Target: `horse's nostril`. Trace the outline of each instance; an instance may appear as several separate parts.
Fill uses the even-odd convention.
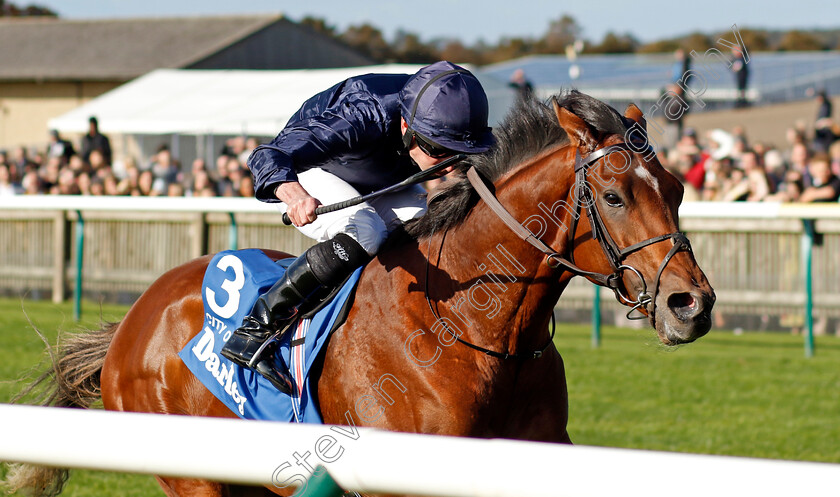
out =
[[[700,312],[701,308],[699,300],[689,293],[674,293],[669,296],[667,300],[668,307],[672,310],[677,317],[682,320],[687,320],[692,318]]]

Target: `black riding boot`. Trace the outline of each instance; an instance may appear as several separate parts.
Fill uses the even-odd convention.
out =
[[[235,330],[221,350],[221,354],[240,366],[252,368],[266,378],[279,390],[290,395],[292,391],[293,381],[287,371],[277,371],[272,358],[277,343],[285,334],[304,303],[327,295],[359,266],[367,262],[369,256],[355,240],[343,233],[330,240],[317,244],[309,249],[289,266],[281,279],[257,299],[249,315],[244,318],[241,326]],[[266,343],[279,330],[276,339]]]

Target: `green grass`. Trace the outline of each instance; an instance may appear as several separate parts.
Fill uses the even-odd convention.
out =
[[[568,326],[558,330],[557,346],[565,360],[570,397],[570,431],[573,441],[578,444],[840,463],[840,340],[836,337],[817,337],[816,356],[810,359],[804,357],[803,338],[788,335],[750,333],[738,336],[725,332],[713,332],[696,342],[674,349],[659,345],[652,330],[605,329],[602,347],[596,350],[591,349],[588,326]]]
[[[588,326],[559,325],[555,343],[565,359],[570,398],[570,431],[573,441],[578,444],[840,463],[840,340],[836,337],[817,337],[816,358],[804,359],[802,338],[787,335],[749,333],[738,336],[723,331],[713,332],[696,343],[670,349],[658,344],[652,330],[604,329],[602,348],[591,349]],[[72,331],[82,327],[97,328],[100,320],[100,305],[85,302],[82,324],[73,323],[71,305],[0,299],[0,402],[7,402],[18,387],[12,381],[43,360],[43,346],[24,316],[24,309],[36,326],[54,342],[57,330]],[[85,471],[73,472],[63,496],[162,496],[153,477]],[[117,321],[128,308],[108,305],[102,307],[102,319]]]
[[[24,301],[13,299],[0,299],[0,402],[6,403],[19,388],[20,384],[15,381],[40,363],[44,368],[44,346],[27,320],[24,311],[35,326],[54,344],[58,330],[70,331],[99,328],[101,307],[96,303],[84,302],[81,323],[74,323],[72,306],[68,304],[56,305],[46,302]],[[62,495],[73,497],[99,497],[107,495],[126,497],[164,496],[153,476],[135,475],[80,470],[73,471]],[[106,321],[119,321],[128,308],[123,306],[103,305],[101,309],[101,318]],[[0,464],[0,479],[5,475],[6,467]],[[3,436],[0,432],[0,445]]]

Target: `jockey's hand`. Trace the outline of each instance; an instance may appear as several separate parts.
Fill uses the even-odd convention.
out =
[[[287,214],[294,225],[299,227],[304,226],[314,221],[317,217],[315,210],[318,206],[322,205],[320,201],[308,194],[304,188],[297,182],[286,182],[277,187],[275,194],[277,198],[287,204]]]

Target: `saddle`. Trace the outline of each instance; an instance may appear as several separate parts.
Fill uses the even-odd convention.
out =
[[[315,306],[300,315],[292,326],[294,332],[287,333],[278,345],[273,358],[279,367],[288,368],[297,386],[291,395],[282,394],[266,379],[249,369],[239,367],[219,354],[222,346],[250,310],[257,298],[279,279],[293,259],[284,259],[275,262],[258,249],[220,252],[212,259],[205,274],[202,286],[205,319],[202,327],[180,352],[179,357],[196,377],[222,402],[235,414],[241,418],[293,422],[322,423],[316,399],[312,399],[312,386],[317,382],[316,367],[330,336],[344,321],[352,305],[355,289],[363,268],[359,268],[339,287]]]

